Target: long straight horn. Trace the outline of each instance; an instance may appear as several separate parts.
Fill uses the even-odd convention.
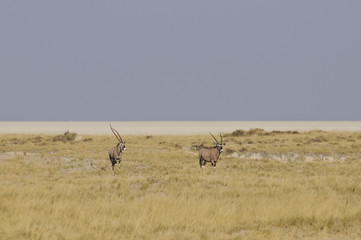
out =
[[[222,133],[220,131],[221,143],[222,146],[223,142]]]
[[[115,135],[119,142],[123,142],[122,141],[118,132],[113,128],[112,127],[110,123],[110,127],[114,135]]]
[[[209,132],[210,134],[218,144],[219,144],[219,143],[215,137]]]
[[[121,142],[124,143],[120,135],[116,129],[113,130],[117,133],[117,134]]]
[[[114,129],[118,135],[119,137],[121,142],[124,143],[120,135],[117,130]]]

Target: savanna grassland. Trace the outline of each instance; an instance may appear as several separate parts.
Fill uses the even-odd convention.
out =
[[[361,132],[324,132],[320,131],[300,132],[266,132],[260,129],[240,130],[226,134],[223,139],[226,145],[215,170],[209,164],[202,170],[199,166],[197,150],[200,145],[211,146],[213,141],[209,135],[167,136],[123,136],[128,150],[123,155],[121,166],[113,171],[106,152],[117,142],[114,136],[77,136],[68,132],[61,135],[0,135],[0,212],[0,239],[361,239]]]

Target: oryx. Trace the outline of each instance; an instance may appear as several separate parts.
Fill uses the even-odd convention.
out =
[[[109,150],[109,157],[112,164],[112,169],[114,172],[114,166],[118,161],[118,165],[120,169],[120,164],[123,150],[124,151],[126,151],[125,143],[122,139],[119,133],[113,128],[112,127],[110,123],[110,127],[113,133],[119,141],[118,144]]]
[[[204,165],[205,167],[206,162],[210,162],[213,167],[215,168],[220,155],[223,151],[223,146],[226,144],[223,144],[223,140],[222,135],[220,132],[221,142],[220,144],[215,137],[209,132],[216,142],[216,146],[212,147],[202,147],[199,151],[199,163],[201,168],[203,168]]]

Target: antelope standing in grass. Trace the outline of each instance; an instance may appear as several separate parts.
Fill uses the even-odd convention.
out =
[[[110,127],[113,133],[119,141],[118,144],[109,150],[109,157],[112,164],[112,169],[114,172],[114,166],[118,161],[118,165],[120,169],[120,164],[123,150],[124,151],[126,151],[125,143],[122,139],[119,133],[113,128],[112,127],[110,123]]]
[[[220,155],[223,151],[223,146],[226,144],[223,144],[223,140],[222,135],[220,132],[221,142],[220,144],[215,137],[210,133],[216,142],[216,146],[212,147],[204,147],[199,150],[199,163],[201,168],[203,168],[204,165],[205,167],[206,162],[210,162],[213,167],[215,168]]]

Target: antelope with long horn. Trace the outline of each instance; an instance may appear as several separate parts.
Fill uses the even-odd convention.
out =
[[[123,150],[124,151],[126,151],[125,143],[122,139],[119,133],[113,128],[112,127],[110,123],[110,127],[113,133],[118,140],[119,141],[116,146],[115,146],[109,150],[109,157],[112,164],[112,169],[114,172],[114,166],[118,161],[119,170],[120,168],[120,164]]]
[[[206,162],[210,162],[213,167],[215,168],[220,155],[223,151],[223,147],[225,144],[226,143],[223,144],[223,140],[222,135],[220,132],[221,142],[220,144],[217,139],[209,132],[210,134],[216,142],[216,146],[212,147],[204,147],[199,150],[199,163],[201,168],[203,168],[204,165],[205,167]]]

